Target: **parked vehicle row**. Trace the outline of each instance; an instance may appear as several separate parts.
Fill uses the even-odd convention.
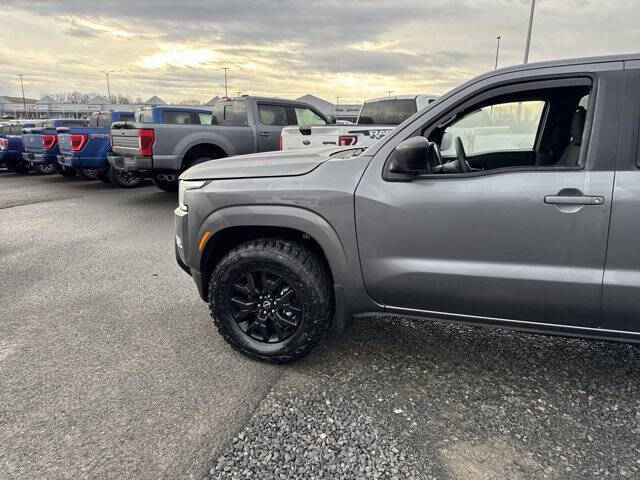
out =
[[[115,169],[142,177],[151,177],[158,188],[167,191],[177,191],[179,175],[188,168],[209,160],[238,155],[278,150],[280,146],[280,133],[285,126],[302,124],[310,119],[327,124],[328,119],[308,103],[273,98],[245,96],[216,102],[211,111],[194,109],[186,110],[175,107],[157,107],[150,110],[143,116],[137,114],[135,123],[115,122],[112,127],[113,154],[109,156],[109,164]]]

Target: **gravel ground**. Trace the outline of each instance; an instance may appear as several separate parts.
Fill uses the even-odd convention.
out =
[[[313,355],[289,368],[262,403],[247,426],[227,446],[204,477],[214,479],[366,478],[467,479],[538,479],[640,478],[640,389],[638,370],[640,355],[639,346],[536,335],[415,320],[367,316],[358,319],[346,337],[331,336]]]

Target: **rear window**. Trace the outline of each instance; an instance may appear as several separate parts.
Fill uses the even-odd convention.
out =
[[[287,111],[287,107],[278,105],[259,104],[258,109],[260,121],[263,125],[268,125],[283,126],[288,125]]]
[[[193,124],[191,117],[191,112],[187,111],[163,111],[163,123],[168,124],[182,124],[180,125],[188,124]]]
[[[391,99],[387,100],[383,100],[367,102],[363,105],[357,124],[378,125],[398,125],[415,113],[417,112],[416,100],[412,99]]]
[[[64,120],[60,121],[60,126],[71,127],[83,127],[87,125],[87,122],[84,120],[74,119],[70,119],[68,120]]]
[[[246,101],[243,100],[239,101],[234,101],[227,102],[219,102],[214,105],[213,112],[214,119],[213,123],[220,125],[235,126],[246,126],[248,123]]]

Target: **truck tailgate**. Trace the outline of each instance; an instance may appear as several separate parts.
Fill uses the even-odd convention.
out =
[[[111,128],[112,149],[115,154],[129,156],[135,156],[140,154],[140,142],[137,128]]]
[[[333,146],[337,146],[339,137],[344,126],[336,125],[329,125],[327,126],[302,127],[294,126],[290,126],[283,129],[281,134],[282,146],[282,150]]]
[[[42,151],[43,147],[43,142],[42,137],[40,133],[24,133],[23,138],[24,150],[27,152],[38,153]]]

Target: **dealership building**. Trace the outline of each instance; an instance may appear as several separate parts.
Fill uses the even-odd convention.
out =
[[[134,111],[142,106],[157,105],[167,105],[167,103],[157,96],[153,96],[142,104],[110,104],[107,97],[99,95],[91,99],[85,104],[59,103],[50,96],[46,96],[39,100],[30,98],[15,97],[9,96],[0,96],[0,119],[34,119],[57,118],[86,118],[92,113],[98,111],[118,110],[123,111]],[[297,99],[311,104],[328,117],[340,120],[355,121],[361,108],[360,104],[342,104],[336,105],[321,98],[309,94]],[[218,101],[221,97],[215,97],[202,106],[209,106]]]

